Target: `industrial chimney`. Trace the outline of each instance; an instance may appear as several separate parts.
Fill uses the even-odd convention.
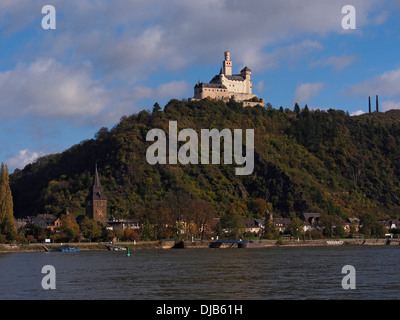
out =
[[[371,106],[371,98],[369,95],[369,113],[370,115],[372,111]]]
[[[379,112],[379,99],[377,94],[376,97],[376,112]]]

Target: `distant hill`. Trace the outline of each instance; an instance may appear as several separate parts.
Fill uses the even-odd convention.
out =
[[[162,111],[155,108],[153,112],[143,111],[137,114],[123,117],[113,129],[101,128],[93,139],[83,141],[62,153],[43,157],[10,175],[10,182],[14,200],[14,214],[18,217],[46,212],[56,214],[68,211],[75,214],[84,214],[85,198],[92,183],[94,167],[97,161],[101,181],[109,201],[109,215],[124,217],[133,216],[142,217],[152,210],[158,213],[163,206],[172,204],[173,195],[184,194],[207,201],[219,217],[233,210],[244,216],[255,217],[260,214],[256,207],[257,199],[264,199],[270,204],[275,215],[284,217],[300,215],[305,212],[317,212],[350,217],[370,213],[378,217],[400,217],[400,110],[351,117],[341,110],[311,111],[306,107],[299,111],[267,109],[262,107],[246,108],[235,102],[226,103],[207,100],[192,102],[171,100]],[[255,129],[255,166],[253,174],[248,176],[235,176],[235,165],[149,165],[146,160],[146,150],[153,143],[145,141],[149,129],[162,128],[167,134],[170,120],[177,120],[179,130],[192,127],[199,133],[201,129]]]

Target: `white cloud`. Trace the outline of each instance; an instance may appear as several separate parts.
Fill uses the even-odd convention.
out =
[[[193,85],[189,85],[187,82],[183,81],[171,81],[173,82],[164,83],[157,87],[156,92],[156,97],[163,98],[170,97],[170,98],[174,97],[178,97],[178,98],[185,94],[189,89],[193,87]]]
[[[267,53],[263,53],[261,49],[246,47],[234,52],[235,56],[242,55],[243,65],[248,65],[252,69],[255,65],[258,72],[270,69],[276,69],[283,64],[291,66],[292,65],[309,54],[322,50],[323,46],[320,42],[313,40],[306,39],[299,42],[284,46],[281,46],[274,50],[272,50]]]
[[[18,152],[14,157],[13,157],[7,160],[6,162],[10,170],[10,172],[17,168],[22,169],[28,164],[33,162],[38,159],[41,155],[37,152],[30,151],[29,149],[24,149],[19,151]]]
[[[161,104],[162,100],[176,98],[176,99],[189,98],[193,93],[193,85],[188,83],[185,81],[175,81],[177,80],[159,84],[155,89],[148,86],[142,85],[134,86],[131,90],[120,89],[113,91],[113,96],[116,97],[98,116],[90,118],[94,125],[102,125],[106,126],[110,123],[116,122],[120,119],[122,115],[128,115],[143,109],[151,109],[153,104],[157,101]],[[147,100],[143,106],[143,102],[146,99],[150,99],[150,104]]]
[[[371,96],[376,94],[388,96],[393,97],[400,97],[400,88],[399,84],[400,80],[400,68],[384,72],[384,73],[373,78],[352,86],[345,92],[351,95],[364,96]]]
[[[400,109],[400,101],[383,101],[381,104],[382,111],[386,112],[387,111],[395,109]]]
[[[153,89],[149,87],[145,86],[138,86],[134,88],[131,97],[135,100],[139,100],[149,98],[157,99],[172,98],[178,98],[183,96],[187,94],[189,89],[193,86],[184,81],[173,81],[161,84],[157,88]]]
[[[296,38],[311,35],[325,35],[331,32],[342,33],[341,22],[342,15],[341,8],[348,3],[344,0],[318,1],[310,0],[261,1],[257,0],[239,1],[214,0],[200,1],[175,0],[165,1],[156,0],[136,1],[115,0],[111,2],[82,0],[73,2],[56,0],[52,3],[63,16],[58,21],[57,33],[48,34],[43,38],[44,46],[50,56],[65,57],[72,51],[76,57],[86,56],[100,69],[106,72],[106,76],[138,79],[160,69],[181,69],[195,62],[214,61],[216,54],[227,48],[236,54],[238,61],[261,70],[272,57],[264,50],[270,46],[280,46]],[[36,21],[37,16],[26,12],[37,12],[38,3],[32,0],[22,3],[8,0],[7,12],[12,12],[14,21]],[[353,0],[352,4],[357,7],[357,28],[360,29],[373,21],[369,15],[381,0]],[[6,32],[14,25],[4,24]]]
[[[304,103],[308,101],[319,93],[324,87],[324,83],[302,83],[297,86],[294,96],[294,101],[300,103]]]
[[[354,85],[344,91],[345,94],[353,96],[357,96],[365,98],[371,95],[371,99],[374,100],[376,95],[379,95],[380,111],[387,111],[393,109],[400,109],[400,86],[398,85],[400,82],[400,68],[398,69],[391,70],[383,73],[370,79],[368,79],[360,83]],[[374,110],[374,104],[373,107]]]
[[[361,110],[357,110],[359,111],[356,111],[350,114],[350,116],[358,116],[364,114],[365,114],[365,112]]]
[[[253,85],[253,89],[259,92],[263,92],[264,90],[265,85],[264,84],[264,80],[260,80],[257,84]]]
[[[29,65],[19,64],[12,70],[0,73],[0,118],[6,118],[11,116],[28,115],[35,115],[58,118],[71,117],[92,116],[98,114],[104,107],[107,102],[105,95],[105,90],[97,83],[91,79],[89,66],[83,65],[68,67],[52,59],[42,59],[34,62]]]
[[[357,56],[344,55],[342,56],[333,56],[326,59],[322,59],[314,62],[309,65],[312,67],[326,67],[330,66],[334,68],[337,71],[341,71],[345,69],[347,67],[352,64],[357,60]]]

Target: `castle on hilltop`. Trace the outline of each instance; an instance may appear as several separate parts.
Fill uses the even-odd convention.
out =
[[[257,105],[265,105],[264,99],[259,99],[256,95],[252,94],[252,90],[251,71],[248,67],[244,67],[239,74],[232,74],[232,62],[230,58],[230,52],[226,50],[222,68],[219,74],[214,76],[214,78],[208,83],[199,83],[194,86],[194,98],[190,100],[201,100],[207,98],[217,100],[229,101],[231,98],[238,102],[242,102],[244,107],[251,107]]]

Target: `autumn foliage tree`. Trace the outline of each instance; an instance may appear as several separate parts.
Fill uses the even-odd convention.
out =
[[[77,223],[75,218],[72,214],[68,213],[61,216],[61,232],[66,241],[73,241],[77,239],[79,237],[80,231],[79,225]]]

